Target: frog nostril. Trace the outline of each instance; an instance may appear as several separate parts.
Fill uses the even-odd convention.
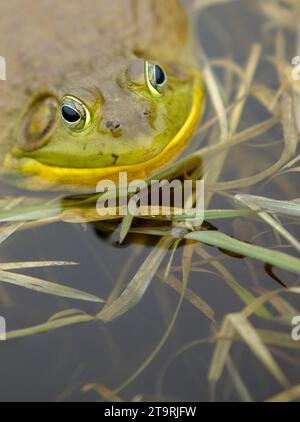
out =
[[[121,129],[121,124],[119,122],[111,121],[113,120],[108,120],[106,123],[106,127],[111,130],[111,132],[115,133],[116,132],[120,131]]]

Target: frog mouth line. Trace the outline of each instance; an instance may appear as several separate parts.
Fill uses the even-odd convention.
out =
[[[118,181],[118,176],[120,172],[127,172],[129,180],[140,179],[144,179],[155,173],[159,169],[165,166],[180,153],[183,148],[193,135],[204,109],[204,96],[203,81],[200,74],[195,77],[193,93],[193,100],[190,112],[185,122],[179,131],[164,149],[156,156],[145,162],[137,164],[114,166],[99,168],[85,168],[57,167],[44,164],[32,158],[26,158],[16,159],[9,153],[5,158],[3,166],[6,173],[12,172],[22,174],[22,176],[28,176],[29,181],[22,184],[29,186],[31,190],[40,190],[45,188],[47,190],[65,190],[78,191],[78,188],[87,187],[90,189],[95,188],[99,181],[108,179],[114,182]]]

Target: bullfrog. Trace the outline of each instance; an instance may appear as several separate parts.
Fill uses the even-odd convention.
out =
[[[204,103],[204,89],[202,76],[197,64],[193,38],[188,15],[182,2],[175,0],[89,0],[89,2],[48,0],[37,2],[30,0],[11,0],[1,5],[0,26],[0,55],[5,57],[7,65],[7,81],[0,81],[0,139],[3,159],[1,167],[2,176],[17,186],[32,190],[69,190],[74,191],[93,190],[99,181],[106,179],[117,181],[120,172],[126,171],[130,180],[146,178],[178,156],[191,138],[200,119]]]

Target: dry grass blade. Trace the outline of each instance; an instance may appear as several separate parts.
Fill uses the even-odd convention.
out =
[[[59,215],[62,211],[59,206],[52,206],[48,204],[46,207],[44,203],[43,204],[37,205],[30,207],[19,207],[15,208],[10,211],[0,211],[0,222],[19,222],[32,221],[54,217]]]
[[[234,135],[238,128],[245,105],[247,96],[249,93],[250,89],[261,55],[261,46],[257,45],[254,45],[251,51],[245,71],[245,77],[241,84],[236,96],[237,104],[231,113],[229,125],[229,133],[222,133],[222,138],[220,144],[227,144],[233,134]],[[218,185],[217,182],[222,172],[227,156],[228,151],[226,151],[213,161],[205,175],[205,179],[210,182],[206,184],[207,191],[213,192],[217,190],[211,188],[214,184]],[[212,193],[210,193],[206,200],[208,205],[212,197]],[[239,98],[243,98],[243,100],[239,102]]]
[[[76,289],[71,288],[54,283],[24,275],[4,271],[0,271],[0,282],[8,283],[9,284],[19,286],[24,288],[33,290],[38,292],[67,298],[71,299],[80,300],[99,303],[103,302],[103,300],[91,294],[86,293]]]
[[[204,9],[215,5],[222,4],[230,3],[235,2],[240,0],[194,0],[193,8],[200,11]]]
[[[143,297],[158,269],[174,241],[174,239],[168,237],[166,238],[162,238],[158,243],[156,247],[149,255],[137,273],[128,286],[118,299],[117,299],[110,305],[104,308],[96,317],[104,322],[108,322],[113,320],[125,313],[134,307]]]
[[[241,338],[248,346],[257,358],[261,361],[264,366],[282,386],[287,387],[289,384],[287,379],[279,367],[250,322],[241,314],[230,314],[226,316],[219,334],[217,343],[211,364],[208,377],[208,378],[213,388],[220,378],[224,369],[230,350],[233,340],[234,333],[238,333]]]
[[[126,401],[119,396],[114,394],[110,389],[103,385],[99,384],[88,384],[83,387],[82,392],[87,393],[91,391],[96,391],[99,396],[111,402],[116,403],[122,403]]]
[[[220,262],[216,262],[212,260],[211,264],[220,274],[229,286],[245,304],[251,304],[256,299],[254,295],[243,287],[237,281],[233,276]],[[255,311],[257,315],[263,318],[269,318],[273,315],[269,313],[267,309],[262,306]],[[197,253],[204,259],[213,259],[200,245],[197,249]]]
[[[291,96],[285,95],[283,100],[282,109],[284,132],[284,149],[280,157],[276,163],[267,169],[255,175],[238,180],[216,183],[210,183],[206,185],[207,189],[215,191],[223,191],[230,190],[252,186],[272,176],[284,166],[295,154],[298,142],[298,138],[295,119],[293,117],[293,102]]]
[[[258,216],[264,221],[268,224],[278,233],[285,239],[299,252],[300,252],[300,242],[286,229],[281,225],[279,221],[276,220],[266,212],[262,212],[260,211],[260,207],[256,204],[254,198],[250,201],[246,199],[241,198],[241,196],[236,196],[235,199],[239,202],[247,206],[254,211],[258,211]],[[298,207],[300,211],[300,207],[298,206]]]
[[[244,402],[254,402],[254,401],[248,390],[241,377],[231,358],[228,358],[226,363],[227,369],[232,379],[237,392],[243,403]]]
[[[170,273],[172,268],[172,264],[177,250],[180,244],[181,240],[182,239],[177,239],[179,240],[175,241],[171,248],[171,255],[167,265],[166,268],[164,275],[162,278],[163,279],[167,279]]]
[[[282,348],[293,349],[299,351],[300,347],[299,343],[293,340],[291,335],[283,332],[272,331],[268,330],[257,330],[258,333],[263,342],[269,345],[276,346]]]
[[[300,384],[299,384],[280,393],[267,400],[266,402],[278,402],[276,403],[283,402],[291,402],[300,399]]]
[[[209,306],[207,302],[197,295],[190,289],[187,289],[185,295],[185,299],[189,301],[192,305],[207,317],[212,323],[216,324],[215,313],[213,309]],[[170,273],[166,278],[162,273],[158,273],[159,278],[171,287],[178,293],[181,294],[182,292],[182,283],[174,276]]]
[[[264,295],[263,295],[258,298],[252,303],[245,308],[242,313],[245,317],[249,317],[258,309],[264,304],[271,300],[274,297],[281,293],[289,293],[300,294],[300,287],[295,287],[287,289],[282,289],[269,292]]]
[[[24,223],[16,223],[18,224],[13,224],[5,226],[0,228],[0,244],[2,244],[4,242],[11,236],[19,229],[20,229],[23,224]]]
[[[219,333],[219,340],[217,341],[208,374],[208,380],[210,384],[211,388],[212,397],[214,397],[214,393],[216,385],[220,378],[222,374],[229,355],[230,349],[233,341],[232,339],[235,333],[234,329],[227,316],[223,322],[222,326]]]
[[[207,87],[214,107],[219,119],[220,127],[223,139],[227,139],[229,132],[229,128],[227,116],[223,99],[220,89],[220,85],[217,80],[204,52],[202,52],[202,60],[204,63],[204,67],[203,71],[206,82]]]
[[[252,325],[243,315],[239,314],[232,314],[228,317],[230,322],[236,331],[252,351],[262,363],[266,369],[270,370],[269,371],[280,384],[286,387],[290,384],[287,379],[280,369],[261,339]]]
[[[0,270],[5,271],[12,270],[27,269],[38,268],[64,266],[72,266],[77,265],[79,264],[75,262],[59,261],[37,261],[35,262],[22,262],[6,263],[0,264]]]
[[[188,284],[188,276],[190,272],[190,266],[193,253],[194,249],[192,245],[188,242],[185,246],[185,250],[183,253],[183,264],[182,264],[184,268],[183,273],[183,279],[181,296],[175,311],[172,317],[171,321],[166,330],[162,338],[151,354],[149,355],[138,369],[120,386],[112,394],[118,394],[135,380],[151,363],[155,359],[157,355],[161,350],[167,341],[174,327],[184,300],[185,295]]]

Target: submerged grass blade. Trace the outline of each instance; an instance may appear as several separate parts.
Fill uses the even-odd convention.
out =
[[[235,333],[237,333],[253,353],[261,362],[264,366],[282,386],[287,387],[289,384],[287,379],[281,370],[251,323],[240,313],[236,314],[228,314],[225,318],[219,334],[218,339],[213,356],[208,376],[208,379],[213,389],[214,389],[222,374],[227,361]]]
[[[255,301],[256,297],[250,292],[238,283],[231,273],[220,262],[212,261],[211,264],[214,268],[216,268],[219,273],[229,286],[246,305],[249,305]],[[263,306],[256,308],[256,315],[263,318],[271,318],[272,314],[265,308]],[[206,259],[210,259],[212,258],[202,247],[198,247],[197,252],[202,258]]]
[[[36,291],[41,293],[73,299],[86,301],[99,303],[103,302],[103,300],[91,294],[83,292],[79,290],[71,288],[54,283],[24,275],[4,271],[0,271],[0,282],[2,282],[18,286]]]
[[[193,253],[193,245],[187,244],[185,247],[186,251],[184,251],[183,256],[183,267],[185,268],[183,276],[182,290],[180,298],[177,306],[165,333],[153,351],[145,360],[139,368],[121,385],[111,393],[114,395],[119,393],[129,385],[151,364],[163,347],[169,338],[175,325],[185,297],[186,290],[188,286],[189,271],[188,267]]]
[[[293,287],[293,288],[277,290],[269,292],[263,295],[258,298],[252,303],[245,308],[242,313],[246,317],[248,317],[255,313],[257,309],[258,309],[264,304],[271,300],[275,297],[281,293],[289,293],[300,294],[300,287]]]
[[[106,322],[112,321],[131,309],[140,302],[149,286],[158,269],[174,241],[171,237],[167,237],[161,239],[149,255],[125,290],[118,299],[117,299],[110,305],[104,308],[97,316],[100,320]]]
[[[287,379],[281,370],[278,366],[271,354],[264,344],[260,337],[257,333],[255,329],[249,321],[241,314],[231,314],[229,317],[230,322],[236,331],[248,346],[250,349],[262,363],[264,366],[273,376],[281,385],[286,387],[290,384]]]
[[[258,333],[261,338],[266,344],[276,346],[282,348],[292,349],[300,351],[300,344],[292,339],[292,335],[288,334],[282,332],[266,330],[257,330]]]
[[[227,366],[226,364],[229,373],[232,379],[237,392],[241,398],[242,402],[254,402],[254,400],[250,394],[239,373],[237,369],[232,361],[232,359],[228,358],[227,361]]]
[[[228,358],[231,346],[233,341],[232,339],[234,335],[235,331],[227,316],[224,320],[219,333],[219,339],[216,344],[208,374],[208,380],[211,387],[211,395],[213,400],[216,385],[220,378],[222,374]]]
[[[94,321],[95,318],[92,316],[83,314],[85,315],[80,315],[72,317],[59,319],[42,324],[27,328],[13,331],[7,333],[6,339],[9,340],[40,334],[48,332],[72,325]]]
[[[186,289],[185,298],[188,301],[214,324],[216,324],[215,313],[213,309],[200,297],[196,294],[190,289]],[[181,294],[182,290],[182,285],[176,277],[170,274],[166,277],[162,273],[158,273],[159,278],[172,288],[178,293]]]

